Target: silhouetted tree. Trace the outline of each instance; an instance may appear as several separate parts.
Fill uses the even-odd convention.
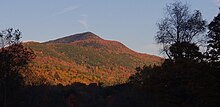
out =
[[[159,44],[163,44],[164,48],[163,51],[168,55],[169,59],[165,59],[164,63],[160,66],[144,66],[143,68],[137,67],[137,73],[129,78],[129,83],[133,86],[137,87],[143,90],[148,93],[152,93],[155,97],[159,104],[159,106],[172,107],[204,107],[211,106],[216,107],[220,105],[218,101],[220,96],[219,89],[219,73],[213,72],[213,70],[208,63],[202,60],[204,56],[202,54],[199,50],[199,48],[196,43],[199,42],[199,36],[206,31],[206,21],[202,19],[202,15],[198,10],[191,14],[187,5],[180,2],[176,2],[167,6],[167,17],[161,21],[158,25],[159,30],[157,33],[156,39]],[[211,60],[216,63],[219,62],[220,42],[220,14],[215,19],[209,26],[209,37],[212,39],[208,42],[209,44],[209,55]],[[215,65],[220,65],[220,63]]]
[[[220,70],[220,14],[218,14],[218,16],[214,18],[214,19],[208,26],[209,29],[208,36],[210,40],[208,42],[208,58],[212,66],[218,68],[216,69]]]
[[[0,34],[1,41],[0,56],[0,87],[2,87],[4,91],[1,94],[1,96],[4,96],[4,107],[6,107],[7,103],[7,94],[13,90],[14,90],[20,85],[23,83],[21,74],[22,70],[24,70],[29,62],[34,58],[34,54],[32,50],[25,48],[20,41],[21,36],[21,32],[18,30],[13,30],[12,28],[4,30]]]
[[[173,59],[172,58],[170,55],[170,46],[173,44],[177,43],[186,42],[190,43],[197,42],[199,41],[199,35],[205,32],[206,28],[206,21],[202,19],[202,15],[200,11],[198,10],[197,10],[193,13],[190,12],[189,7],[187,4],[184,4],[178,1],[166,6],[166,16],[161,22],[157,24],[159,30],[155,38],[157,42],[158,43],[163,45],[163,50],[169,58],[169,59]],[[197,41],[196,40],[197,37]]]

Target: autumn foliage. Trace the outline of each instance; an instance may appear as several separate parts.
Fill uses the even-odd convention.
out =
[[[26,79],[27,84],[32,85],[40,84],[44,84],[57,85],[57,84],[68,85],[72,84],[76,82],[80,82],[85,84],[96,83],[104,83],[103,85],[107,86],[112,85],[118,84],[125,83],[129,77],[131,75],[135,73],[135,67],[138,66],[149,65],[154,64],[159,65],[163,59],[159,57],[151,55],[143,54],[138,53],[131,50],[124,45],[117,41],[113,41],[105,40],[90,32],[85,32],[87,33],[83,33],[69,36],[55,40],[43,43],[30,42],[25,44],[26,47],[30,47],[35,53],[37,57],[29,66],[35,76]]]

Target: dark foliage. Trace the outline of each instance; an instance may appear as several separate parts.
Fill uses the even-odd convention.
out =
[[[58,85],[56,86],[43,85],[35,86],[24,86],[20,88],[15,92],[10,94],[12,97],[9,98],[10,103],[7,104],[7,107],[114,107],[147,107],[145,106],[152,107],[158,107],[156,102],[153,97],[151,97],[150,93],[149,95],[147,94],[143,91],[138,89],[132,88],[129,84],[125,84],[107,87],[102,87],[94,83],[94,84],[87,85],[80,83],[74,83],[74,84],[67,86]]]
[[[32,52],[32,51],[29,50],[23,47],[22,44],[14,44],[8,47],[0,49],[0,84],[1,102],[4,102],[4,107],[6,107],[6,105],[10,103],[9,97],[12,97],[11,93],[12,95],[22,84],[23,86],[23,78],[20,72],[23,72],[26,68],[26,67],[29,62],[34,56]],[[3,106],[2,104],[1,106]]]
[[[23,81],[22,76],[20,72],[25,71],[26,68],[28,64],[34,57],[34,52],[29,49],[25,48],[19,40],[21,37],[21,33],[19,30],[15,30],[15,32],[12,28],[4,30],[0,33],[0,37],[1,41],[0,44],[2,45],[0,49],[0,96],[1,94],[0,98],[1,106],[5,107],[10,103],[9,100],[11,96],[23,83]]]
[[[0,65],[1,70],[0,75],[1,83],[6,82],[14,81],[15,82],[19,82],[20,84],[20,77],[19,72],[23,72],[21,70],[27,69],[26,68],[28,63],[35,57],[33,51],[24,47],[21,43],[17,44],[14,44],[10,46],[0,49]]]
[[[157,100],[160,105],[161,106],[166,107],[212,107],[210,106],[215,107],[219,106],[218,100],[220,96],[219,91],[218,75],[217,77],[216,74],[208,64],[204,63],[196,63],[192,61],[183,61],[180,63],[175,63],[168,61],[167,59],[162,66],[148,67],[147,66],[142,68],[139,72],[130,78],[130,83],[134,86],[143,90],[148,93],[152,93],[152,94]]]
[[[208,36],[210,40],[208,42],[208,59],[211,63],[213,68],[214,67],[218,69],[219,71],[220,69],[220,14],[218,14],[218,16],[214,18],[214,20],[210,23],[208,27],[209,29]]]
[[[199,52],[199,47],[195,45],[197,44],[187,42],[179,42],[172,44],[169,49],[170,51],[170,57],[174,58],[173,59],[173,60],[178,61],[184,60],[195,61],[201,61],[203,57],[201,52]]]

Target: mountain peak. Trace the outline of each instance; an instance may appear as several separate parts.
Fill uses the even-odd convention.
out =
[[[83,32],[85,33],[81,33],[79,34],[88,35],[92,35],[97,36],[97,35],[91,32]]]
[[[90,39],[95,40],[102,40],[102,38],[101,38],[95,34],[91,32],[83,32],[85,33],[81,33],[68,36],[64,37],[54,40],[52,40],[44,43],[69,43],[81,40],[85,40],[89,39],[92,40]]]

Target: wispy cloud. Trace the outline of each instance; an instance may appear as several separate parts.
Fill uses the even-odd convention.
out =
[[[79,8],[79,6],[69,6],[71,7],[67,7],[62,10],[58,12],[57,11],[57,15],[65,14],[65,13],[73,11]]]
[[[88,15],[84,14],[82,14],[81,17],[82,18],[78,21],[82,27],[86,30],[90,29],[89,28],[89,25],[87,19]]]
[[[89,29],[89,26],[87,20],[83,19],[81,19],[80,21],[79,19],[79,24],[80,22],[81,26],[83,26],[84,29],[87,30]]]

